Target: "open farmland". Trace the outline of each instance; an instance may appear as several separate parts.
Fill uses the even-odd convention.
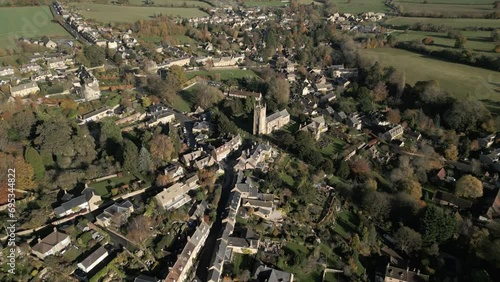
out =
[[[10,48],[14,47],[13,42],[16,38],[23,37],[31,38],[34,37],[48,36],[52,38],[69,38],[71,37],[59,24],[51,22],[52,18],[53,18],[48,6],[42,6],[38,7],[14,7],[0,8],[0,48]]]
[[[405,73],[406,83],[413,84],[418,81],[429,80],[434,80],[438,81],[442,89],[446,90],[452,95],[459,98],[463,98],[468,96],[483,101],[488,108],[497,115],[500,114],[500,73],[493,71],[445,61],[432,58],[408,51],[404,50],[389,48],[381,48],[377,49],[363,50],[363,53],[377,61],[384,66],[392,66]]]
[[[352,13],[356,14],[364,12],[388,12],[389,8],[384,4],[385,0],[352,0],[348,2],[347,0],[333,0],[339,12],[344,13]]]
[[[492,19],[479,19],[461,18],[457,19],[443,18],[432,18],[410,17],[397,17],[386,20],[385,23],[390,26],[406,27],[410,27],[419,23],[426,24],[431,24],[437,26],[441,26],[459,29],[472,28],[500,28],[500,20]]]
[[[211,7],[211,5],[205,2],[194,0],[185,0],[187,1],[181,0],[155,0],[154,3],[155,6],[170,6],[179,7],[183,6],[190,7]],[[145,5],[146,0],[130,0],[128,5],[132,5],[141,6]],[[111,3],[113,1],[109,1],[111,5]]]
[[[410,31],[398,31],[391,33],[397,37],[398,41],[417,41],[421,42],[425,37],[430,37],[434,40],[434,44],[427,47],[433,50],[439,50],[447,48],[454,48],[455,40],[448,37],[446,33],[419,31],[408,30]],[[465,48],[480,52],[485,52],[494,54],[495,42],[492,41],[490,31],[460,31],[467,39],[467,43],[465,44]]]
[[[402,13],[409,13],[413,15],[437,16],[442,15],[446,17],[483,17],[494,12],[492,3],[477,4],[463,3],[460,2],[456,3],[434,3],[430,2],[426,3],[409,3],[404,1],[396,3],[401,7],[400,9]]]
[[[121,6],[97,4],[71,4],[71,6],[79,10],[83,17],[89,19],[93,19],[99,22],[106,23],[129,22],[135,22],[142,19],[151,19],[156,14],[171,15],[169,16],[188,18],[208,16],[207,14],[197,8],[166,7],[149,7],[127,6]]]

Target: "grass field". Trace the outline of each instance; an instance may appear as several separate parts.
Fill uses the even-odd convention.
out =
[[[188,79],[190,79],[196,76],[203,76],[208,77],[213,76],[216,74],[220,74],[220,79],[223,80],[233,79],[232,78],[238,79],[246,77],[254,77],[258,76],[251,70],[233,69],[226,69],[224,70],[200,71],[190,71],[186,73]]]
[[[472,4],[463,2],[447,3],[432,2],[424,3],[414,3],[416,2],[411,3],[404,1],[395,2],[401,6],[402,6],[404,13],[423,13],[427,15],[432,15],[432,14],[449,16],[450,17],[459,17],[464,15],[476,17],[481,17],[485,16],[494,12],[492,3]]]
[[[488,108],[496,115],[500,114],[500,73],[493,71],[445,61],[424,56],[420,54],[400,49],[384,48],[363,50],[363,53],[377,61],[384,66],[392,66],[405,72],[406,83],[413,84],[418,81],[429,80],[437,80],[441,87],[452,95],[459,98],[471,97],[483,101]]]
[[[273,7],[286,6],[290,3],[288,2],[282,2],[279,0],[260,0],[262,1],[256,0],[252,0],[248,1],[244,1],[244,5],[248,7]],[[299,0],[300,5],[301,4],[310,4],[315,1],[313,0]]]
[[[338,11],[342,13],[356,13],[354,14],[365,12],[386,12],[390,10],[385,5],[383,0],[351,0],[349,4],[347,0],[333,0],[336,4]]]
[[[187,6],[194,7],[211,7],[208,3],[195,0],[154,0],[154,5],[159,6],[164,6],[162,5],[168,6],[172,5],[173,6],[183,6],[185,2],[186,7]],[[144,5],[145,1],[146,0],[129,0],[130,5],[136,5],[140,6]],[[111,5],[111,3],[113,1],[109,1]]]
[[[11,48],[15,47],[14,42],[16,38],[23,37],[31,38],[34,37],[48,36],[52,38],[71,38],[71,36],[58,24],[51,22],[52,18],[53,18],[48,6],[43,6],[39,7],[14,7],[0,8],[0,48]]]
[[[470,27],[487,28],[500,28],[500,20],[492,19],[475,19],[461,18],[457,19],[443,18],[432,18],[410,17],[395,17],[385,21],[386,25],[399,26],[410,26],[418,23],[431,24],[438,26],[442,26],[454,28],[458,29],[462,29]]]
[[[435,50],[439,50],[445,48],[454,48],[455,40],[448,37],[446,33],[431,32],[419,31],[414,31],[410,30],[406,32],[402,31],[395,32],[391,34],[396,35],[398,40],[403,41],[413,41],[417,40],[420,41],[426,37],[432,37],[434,41],[434,44],[427,47]],[[466,36],[468,41],[465,45],[466,48],[476,51],[494,53],[495,43],[491,39],[491,32],[487,31],[462,31],[461,33]]]
[[[151,19],[156,14],[170,15],[176,17],[190,18],[207,16],[207,14],[196,8],[146,7],[124,6],[107,5],[97,4],[79,4],[73,3],[72,6],[78,9],[82,16],[88,19],[94,19],[99,22],[105,23],[128,22],[135,22],[141,19]]]
[[[490,0],[426,0],[427,4],[468,4],[472,5],[483,4],[491,4],[494,2]],[[423,0],[397,0],[394,2],[403,3],[423,3]]]

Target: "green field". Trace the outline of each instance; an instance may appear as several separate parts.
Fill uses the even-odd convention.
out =
[[[349,4],[347,0],[333,0],[336,4],[338,11],[342,13],[356,13],[354,14],[365,12],[387,12],[390,10],[385,5],[383,0],[351,0]]]
[[[193,7],[212,7],[208,3],[195,0],[185,0],[187,1],[181,0],[154,0],[154,5],[159,6],[184,6],[184,3],[186,6]],[[144,5],[145,1],[146,0],[129,0],[130,5],[135,5],[140,6]],[[113,1],[109,1],[110,3]]]
[[[147,7],[125,6],[121,6],[97,4],[79,4],[73,3],[72,6],[78,9],[82,16],[88,19],[93,19],[99,22],[106,23],[129,22],[135,22],[142,19],[152,19],[154,15],[162,14],[177,17],[190,18],[207,16],[207,14],[196,8]]]
[[[48,36],[52,38],[71,38],[71,36],[58,24],[51,22],[53,18],[47,5],[42,7],[12,7],[0,8],[0,48],[11,48],[15,47],[14,41],[20,37],[32,38],[35,37]]]
[[[427,15],[443,15],[451,17],[460,17],[465,15],[469,17],[483,17],[494,12],[492,3],[476,4],[472,4],[462,2],[450,3],[437,3],[439,2],[431,3],[409,3],[405,1],[400,1],[396,3],[402,6],[402,13],[423,13]]]
[[[490,0],[426,0],[427,4],[468,4],[472,5],[483,4],[491,4],[494,2]],[[394,2],[399,3],[423,3],[423,0],[397,0]]]
[[[500,73],[493,71],[427,57],[423,55],[400,49],[386,48],[363,50],[363,53],[370,57],[384,66],[392,66],[404,72],[406,83],[413,84],[418,81],[431,80],[437,80],[441,87],[452,95],[459,98],[464,98],[468,96],[483,101],[490,110],[495,114],[500,114],[498,105],[500,101]]]
[[[474,19],[462,18],[458,19],[442,18],[432,18],[410,17],[396,17],[387,20],[384,22],[388,25],[397,26],[410,26],[418,23],[431,24],[438,26],[442,26],[454,28],[458,29],[462,29],[470,27],[485,28],[500,28],[500,20],[492,19]]]
[[[431,32],[419,31],[414,31],[410,30],[406,32],[398,31],[391,34],[396,35],[398,41],[421,41],[426,37],[432,37],[434,41],[434,45],[429,45],[428,48],[435,50],[439,50],[447,48],[454,48],[455,40],[448,37],[446,33]],[[465,48],[474,50],[475,51],[483,52],[494,53],[495,43],[491,40],[491,31],[461,31],[462,34],[467,37],[467,43],[465,44]]]
[[[251,70],[233,69],[226,69],[222,70],[200,71],[190,71],[186,73],[188,79],[190,79],[196,76],[199,76],[212,77],[216,74],[220,74],[220,79],[223,80],[233,79],[238,79],[246,77],[254,77],[258,76]]]

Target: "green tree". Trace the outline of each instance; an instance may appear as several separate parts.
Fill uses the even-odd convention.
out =
[[[124,142],[123,165],[122,163],[123,170],[133,173],[138,171],[138,167],[139,156],[137,146],[130,140],[126,139]]]
[[[72,129],[68,122],[61,117],[55,117],[48,120],[37,126],[36,133],[37,135],[34,141],[34,143],[42,153],[45,152],[52,154],[59,154],[63,150],[71,149],[72,147],[71,141]]]
[[[103,49],[95,45],[90,45],[84,47],[83,53],[91,68],[92,67],[99,66],[103,64],[105,60],[105,53]]]
[[[43,179],[45,175],[45,169],[42,158],[38,152],[31,146],[26,148],[25,154],[25,158],[26,162],[30,164],[32,166],[35,178],[35,179],[39,181]]]
[[[139,171],[142,172],[148,172],[152,170],[152,165],[151,156],[148,150],[144,147],[142,147],[139,152],[138,167]]]
[[[456,190],[455,192],[458,196],[470,198],[475,198],[482,197],[483,193],[483,185],[481,181],[475,177],[471,175],[464,175],[457,181],[456,186]]]
[[[441,243],[447,240],[452,236],[456,226],[456,221],[453,215],[447,214],[445,210],[442,209],[435,206],[428,206],[424,212],[422,217],[420,221],[420,230],[422,234],[422,238],[425,245],[429,245],[433,243]]]
[[[110,118],[106,118],[102,120],[101,119],[100,126],[101,124],[100,131],[100,135],[99,140],[102,148],[104,146],[109,142],[116,144],[120,144],[123,140],[122,133],[121,135],[121,130],[117,124],[111,119]]]
[[[215,111],[214,113],[213,111],[213,117],[214,121],[217,125],[217,127],[219,134],[235,134],[238,132],[238,128],[235,123],[230,120],[229,119],[225,114],[219,111]]]

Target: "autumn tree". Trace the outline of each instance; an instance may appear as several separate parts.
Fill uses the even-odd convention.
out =
[[[174,146],[170,138],[164,134],[160,134],[156,136],[150,141],[149,147],[150,145],[150,152],[153,157],[156,161],[169,161],[173,158],[174,150]]]
[[[397,248],[404,252],[409,253],[420,250],[422,246],[422,238],[421,234],[414,230],[405,226],[401,226],[395,233],[393,237]]]
[[[156,179],[155,182],[156,185],[160,187],[165,186],[173,182],[173,180],[170,176],[163,174],[159,174]]]
[[[458,159],[458,149],[456,145],[454,144],[450,144],[446,149],[444,152],[445,156],[446,159],[449,160],[454,161]]]
[[[371,171],[370,165],[366,159],[362,158],[357,158],[352,162],[350,163],[351,171],[355,174],[360,176],[364,176],[369,174]]]
[[[399,185],[402,191],[412,196],[414,199],[419,200],[422,196],[422,188],[419,182],[413,179],[405,179],[401,181],[400,181]]]
[[[34,174],[33,169],[30,164],[26,163],[22,157],[16,157],[14,161],[13,169],[14,167],[15,169],[16,181],[16,189],[23,190],[28,190],[36,188],[37,184],[33,181],[34,177]]]
[[[381,82],[378,83],[372,91],[373,99],[374,102],[382,102],[386,100],[388,93],[388,91],[385,83],[381,81]]]
[[[285,79],[280,77],[275,79],[270,80],[268,87],[268,95],[274,99],[279,105],[287,105],[289,101],[290,97],[290,87],[289,82]]]
[[[425,37],[422,41],[423,44],[426,45],[433,45],[434,43],[434,39],[431,37]]]
[[[471,175],[464,175],[458,180],[456,184],[456,188],[455,192],[457,196],[465,197],[470,198],[475,198],[482,197],[483,193],[483,185],[481,181],[477,178]]]
[[[399,124],[401,120],[401,118],[400,111],[397,109],[392,109],[388,111],[387,115],[387,119],[389,123],[394,124]]]
[[[207,86],[197,85],[193,90],[190,96],[191,102],[197,106],[199,106],[204,109],[207,109],[217,104],[224,98],[224,94],[220,90],[216,88],[211,86]]]

